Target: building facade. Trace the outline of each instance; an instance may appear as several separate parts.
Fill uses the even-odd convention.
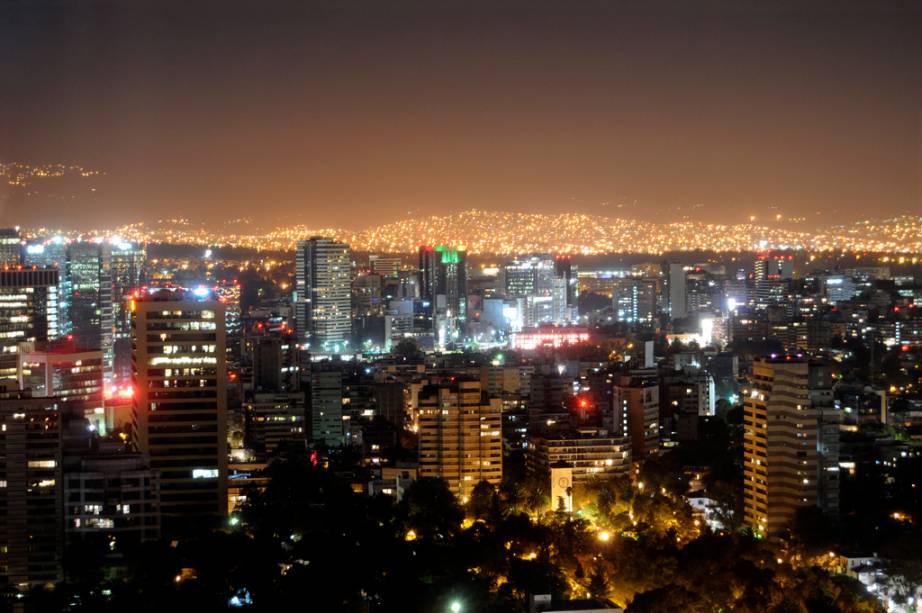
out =
[[[420,392],[418,402],[419,448],[420,477],[439,477],[445,480],[453,493],[463,500],[469,497],[477,483],[485,481],[497,486],[502,482],[502,404],[499,398],[489,398],[478,381],[460,381],[454,383],[424,386]]]
[[[346,350],[351,336],[351,264],[348,246],[329,238],[315,237],[298,243],[296,257],[296,290],[295,303],[297,331],[301,342],[308,345],[311,351],[317,353],[339,353]]]
[[[753,362],[749,388],[744,395],[744,522],[758,533],[771,537],[779,536],[794,518],[798,508],[817,504],[818,442],[817,411],[811,404],[808,392],[809,364],[803,359],[782,356],[777,358],[760,358]]]
[[[133,303],[134,394],[132,434],[139,450],[150,456],[152,468],[160,471],[161,487],[161,507],[165,532],[178,525],[218,519],[227,511],[227,373],[225,353],[225,317],[223,304],[213,299],[198,300],[192,293],[181,290],[161,290],[145,294]]]

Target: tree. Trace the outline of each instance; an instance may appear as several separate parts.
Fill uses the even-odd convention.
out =
[[[484,480],[477,483],[472,491],[468,507],[470,514],[477,519],[497,518],[501,514],[500,501],[495,486]]]
[[[441,478],[423,477],[414,482],[406,491],[400,504],[408,524],[420,537],[444,539],[454,536],[459,530],[464,515],[458,504],[455,496],[449,489],[445,481]]]
[[[415,342],[410,339],[403,339],[393,348],[392,352],[396,357],[401,358],[405,361],[410,362],[418,362],[422,361],[424,356]]]

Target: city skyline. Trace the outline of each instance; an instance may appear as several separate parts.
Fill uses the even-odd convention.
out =
[[[661,611],[922,613],[922,6],[920,0],[198,0],[33,0],[0,3],[0,515],[0,611],[323,611],[451,613],[648,613]]]
[[[137,3],[115,10],[106,2],[66,4],[53,11],[41,3],[0,8],[0,66],[9,77],[0,124],[0,161],[76,165],[100,170],[97,191],[63,199],[6,185],[0,186],[0,222],[26,225],[123,223],[184,215],[211,223],[257,210],[267,218],[347,228],[470,208],[552,214],[564,212],[669,221],[691,218],[714,223],[778,214],[821,226],[864,217],[918,212],[920,203],[920,9],[917,3],[779,3],[768,6],[717,1],[693,6],[665,1],[640,4],[619,1],[564,8],[556,3],[398,3],[373,9],[361,4],[273,3],[272,10],[256,12],[245,3]]]

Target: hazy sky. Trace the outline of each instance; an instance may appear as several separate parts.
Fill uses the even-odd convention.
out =
[[[109,224],[181,214],[210,221],[243,215],[317,225],[365,226],[415,214],[450,212],[468,208],[549,212],[574,211],[667,220],[693,214],[712,221],[777,211],[830,223],[843,218],[922,211],[922,2],[637,1],[324,1],[18,1],[0,3],[0,161],[79,163],[107,171],[92,199],[53,200],[8,189],[0,202],[0,222],[65,225]]]

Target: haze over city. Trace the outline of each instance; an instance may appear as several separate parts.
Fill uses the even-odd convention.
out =
[[[0,186],[0,222],[78,228],[182,216],[209,223],[258,212],[274,225],[291,222],[356,230],[397,219],[465,210],[589,214],[662,221],[741,222],[751,215],[803,217],[807,226],[920,211],[920,110],[922,40],[918,2],[716,2],[587,2],[565,7],[555,2],[419,2],[367,3],[273,2],[269,8],[243,2],[131,2],[4,3],[0,10],[0,69],[5,76],[0,121],[0,162],[78,165],[99,170],[92,192],[78,188],[74,199]]]

